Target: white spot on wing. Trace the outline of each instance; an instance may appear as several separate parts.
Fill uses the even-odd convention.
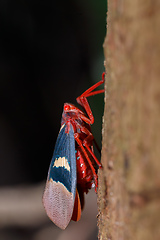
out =
[[[65,124],[63,124],[60,129],[59,132],[64,128]]]
[[[63,167],[69,171],[70,171],[70,167],[68,163],[68,160],[64,157],[58,157],[60,158],[56,158],[54,163],[53,167],[58,167],[56,168],[60,167]]]

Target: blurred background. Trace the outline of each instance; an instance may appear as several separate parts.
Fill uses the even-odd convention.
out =
[[[49,166],[60,125],[62,111],[64,102],[70,102],[76,104],[76,97],[100,79],[104,68],[103,43],[106,30],[106,1],[87,0],[65,1],[34,1],[22,1],[0,0],[0,7],[0,240],[29,239],[34,240],[49,239],[81,239],[97,239],[96,216],[97,212],[96,195],[93,189],[86,197],[85,209],[81,220],[77,223],[71,222],[68,228],[64,231],[60,230],[48,219],[43,208],[41,200]],[[95,123],[93,127],[93,132],[99,145],[101,145],[101,129],[103,110],[103,94],[92,97],[89,101],[95,117]]]

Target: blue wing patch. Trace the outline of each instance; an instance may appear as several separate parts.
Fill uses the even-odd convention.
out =
[[[65,132],[67,126],[64,124],[61,128],[56,142],[55,149],[53,155],[48,173],[48,176],[43,196],[43,204],[47,214],[52,221],[60,228],[65,229],[69,223],[71,219],[73,211],[75,199],[76,185],[77,178],[76,174],[76,164],[75,145],[74,132],[73,127],[70,123],[70,128],[69,133]]]
[[[74,131],[71,123],[69,133],[65,133],[66,128],[66,124],[63,124],[61,128],[55,145],[55,149],[53,155],[48,175],[48,180],[52,179],[54,181],[62,183],[67,189],[70,192],[75,196],[76,184],[76,165],[75,146]]]

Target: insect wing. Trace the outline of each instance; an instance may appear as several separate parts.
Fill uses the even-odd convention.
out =
[[[74,207],[72,216],[71,220],[75,221],[79,221],[81,216],[81,204],[78,190],[76,188],[76,193]]]
[[[76,185],[76,165],[75,146],[74,131],[72,126],[70,123],[70,128],[68,133],[65,132],[66,128],[66,124],[63,124],[61,128],[56,142],[55,149],[53,155],[48,173],[48,176],[43,196],[43,203],[47,214],[52,221],[60,228],[65,229],[69,223],[71,219],[73,211],[75,199]]]

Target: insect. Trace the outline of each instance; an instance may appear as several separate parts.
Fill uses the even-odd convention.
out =
[[[43,196],[43,204],[48,216],[56,225],[62,229],[65,229],[71,220],[78,221],[81,216],[81,211],[84,205],[84,193],[87,193],[94,185],[97,193],[98,181],[96,170],[96,164],[101,168],[101,164],[95,155],[93,149],[93,143],[96,143],[91,131],[91,126],[94,122],[94,118],[88,102],[87,97],[102,93],[104,92],[104,89],[100,90],[94,90],[99,86],[104,83],[105,73],[102,73],[102,80],[92,86],[76,99],[86,113],[81,110],[72,104],[68,103],[64,104],[61,123],[61,127],[58,135],[52,159],[50,165],[46,184]]]

